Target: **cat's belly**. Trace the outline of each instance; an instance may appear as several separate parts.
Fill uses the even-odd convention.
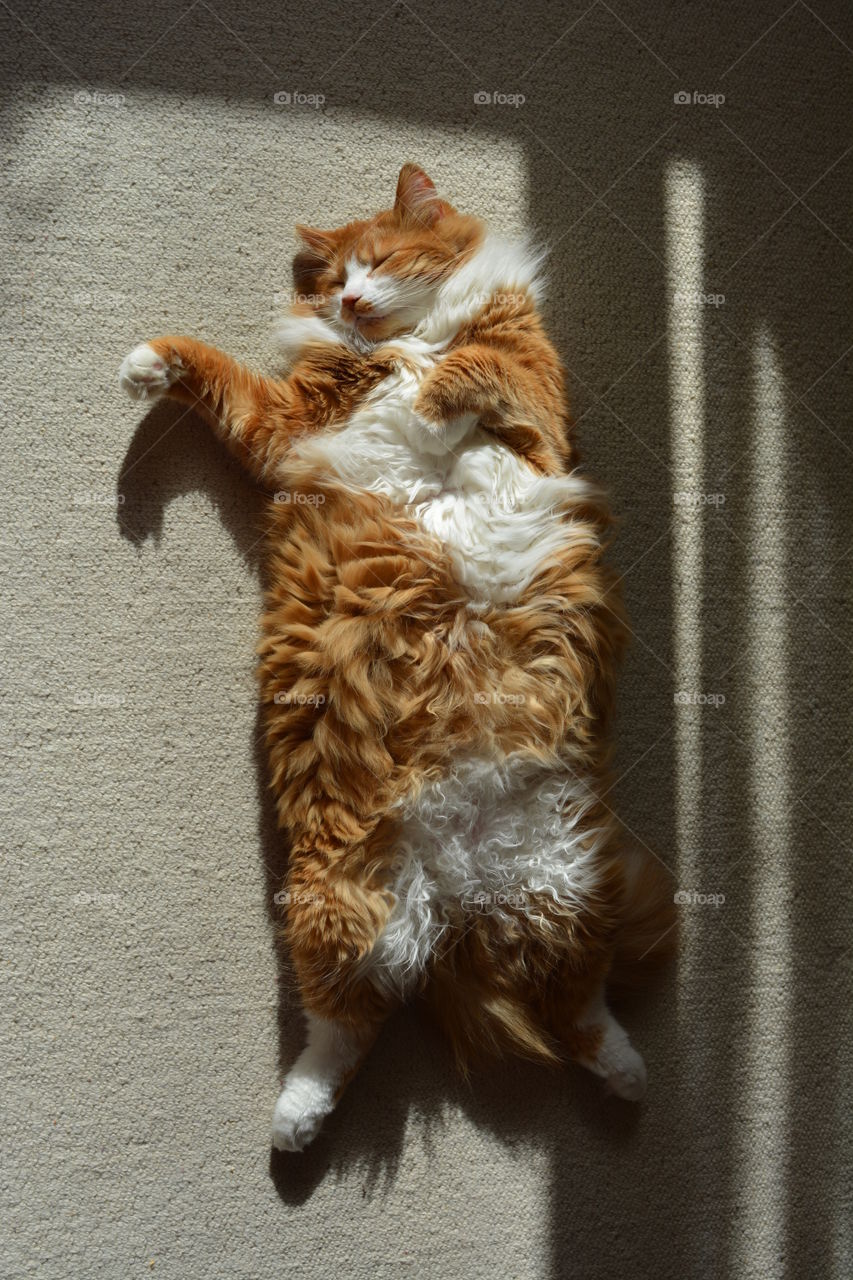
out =
[[[589,816],[595,802],[590,790],[570,773],[509,761],[500,766],[486,760],[458,762],[446,777],[428,787],[402,810],[392,888],[397,899],[391,915],[365,963],[365,976],[384,990],[405,995],[418,984],[446,930],[464,930],[478,911],[494,916],[540,916],[543,900],[579,911],[588,906],[599,879],[598,856],[610,833],[592,824]]]
[[[418,384],[417,376],[402,372],[382,384],[381,393],[354,414],[344,429],[330,430],[299,443],[294,452],[320,474],[335,476],[352,490],[381,494],[416,518],[423,529],[442,543],[452,564],[454,575],[474,601],[503,604],[517,598],[548,559],[579,540],[590,541],[590,533],[583,519],[572,521],[572,511],[586,506],[593,490],[580,476],[542,476],[520,455],[477,426],[473,416],[455,421],[439,439],[412,411]]]

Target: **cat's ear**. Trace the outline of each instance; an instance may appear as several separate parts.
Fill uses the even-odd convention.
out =
[[[430,227],[446,214],[453,212],[452,207],[438,197],[435,186],[423,169],[413,163],[407,163],[401,169],[398,180],[394,210],[402,219]]]
[[[332,259],[334,254],[334,233],[313,228],[297,223],[295,230],[305,246],[320,258],[329,263]]]
[[[311,291],[312,280],[334,260],[334,243],[332,233],[322,231],[302,225],[297,225],[295,229],[305,247],[293,259],[293,277],[296,288],[301,291]]]

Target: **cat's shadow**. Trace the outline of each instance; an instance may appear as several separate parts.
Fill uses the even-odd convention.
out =
[[[261,538],[264,497],[259,487],[231,460],[224,446],[218,443],[200,417],[172,400],[156,401],[135,430],[117,477],[116,515],[121,536],[138,547],[150,540],[159,545],[162,539],[166,510],[174,500],[191,493],[203,493],[211,502],[248,566],[259,574],[261,561]]]
[[[408,1135],[421,1143],[428,1160],[460,1110],[477,1126],[508,1146],[548,1150],[562,1143],[567,1131],[579,1132],[590,1125],[614,1150],[631,1138],[637,1109],[616,1099],[602,1097],[601,1082],[576,1067],[556,1075],[515,1059],[476,1074],[468,1084],[457,1075],[444,1040],[418,1008],[408,1008],[390,1020],[368,1058],[314,1143],[300,1155],[271,1151],[269,1172],[281,1200],[294,1205],[305,1203],[321,1183],[359,1177],[364,1198],[382,1197],[397,1177]],[[136,428],[119,472],[117,514],[120,536],[137,546],[162,540],[166,509],[175,499],[193,492],[205,492],[248,566],[260,577],[264,495],[243,473],[196,415],[167,400],[156,403]],[[259,851],[265,868],[267,908],[277,964],[279,1060],[283,1076],[303,1045],[304,1028],[287,955],[280,939],[281,912],[274,899],[284,881],[287,862],[286,840],[278,828],[269,782],[259,709],[253,736],[258,808]],[[275,1090],[269,1091],[271,1116]]]

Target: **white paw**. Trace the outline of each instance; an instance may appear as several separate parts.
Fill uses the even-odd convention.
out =
[[[316,1137],[326,1116],[333,1108],[333,1103],[325,1091],[319,1091],[307,1081],[303,1080],[287,1085],[278,1098],[273,1115],[272,1134],[272,1145],[281,1151],[300,1152]]]
[[[134,348],[122,362],[119,373],[119,381],[122,388],[135,399],[155,398],[163,394],[176,379],[178,371],[167,363],[148,343],[142,343]]]
[[[623,1099],[630,1101],[639,1101],[645,1096],[647,1084],[647,1071],[642,1057],[629,1044],[620,1049],[619,1057],[620,1061],[614,1065],[606,1078],[610,1092]]]

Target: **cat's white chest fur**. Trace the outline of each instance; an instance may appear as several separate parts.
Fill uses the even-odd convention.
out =
[[[476,602],[509,602],[518,596],[544,560],[566,544],[570,529],[560,515],[583,482],[574,477],[543,477],[515,452],[478,426],[474,414],[455,421],[437,435],[413,410],[422,377],[436,361],[415,349],[406,351],[407,362],[382,382],[344,425],[299,443],[298,454],[358,490],[381,494],[406,508],[446,548],[459,583]]]

